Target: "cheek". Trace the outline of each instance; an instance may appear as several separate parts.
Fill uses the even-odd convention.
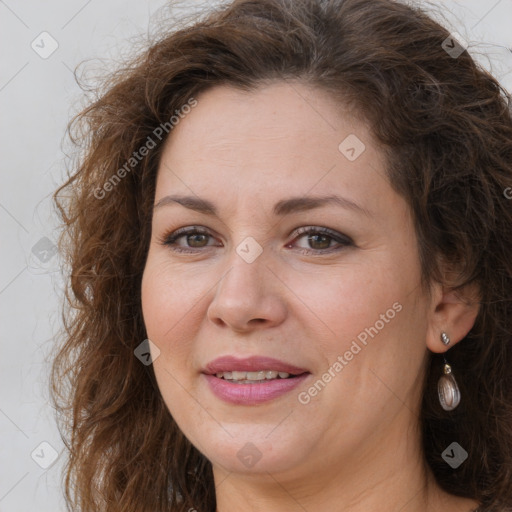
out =
[[[363,403],[370,401],[377,407],[389,394],[389,390],[379,379],[387,383],[391,389],[407,389],[420,370],[425,351],[426,307],[418,286],[419,270],[411,262],[389,257],[376,260],[368,264],[357,263],[338,268],[334,273],[331,269],[311,275],[289,276],[294,285],[294,291],[303,301],[307,308],[297,301],[296,316],[302,317],[303,339],[314,341],[312,350],[307,350],[312,357],[324,365],[318,369],[321,374],[331,369],[329,380],[334,373],[333,384],[323,398],[337,400],[339,396],[359,396]],[[403,368],[403,360],[409,361],[407,368]]]
[[[286,278],[297,297],[296,313],[304,322],[303,328],[316,330],[320,336],[313,339],[326,341],[325,350],[332,355],[332,351],[348,350],[351,341],[376,323],[383,330],[381,315],[386,315],[385,320],[395,318],[397,312],[392,305],[402,300],[405,294],[403,281],[397,277],[396,269],[386,268],[376,262],[368,264],[355,263],[339,266],[335,269],[326,267],[312,274],[303,274],[297,273]]]
[[[185,334],[187,327],[198,329],[196,308],[198,300],[198,293],[183,280],[174,279],[181,274],[170,269],[168,265],[150,254],[143,274],[141,286],[141,297],[144,322],[148,338],[157,346],[160,351],[159,356],[153,361],[153,368],[159,388],[166,404],[174,419],[178,421],[192,406],[189,395],[184,389],[190,387],[190,374],[198,370],[191,367],[192,358],[190,356],[194,349],[193,339],[189,334]]]
[[[147,330],[152,332],[155,339],[164,340],[166,333],[179,329],[179,325],[189,317],[199,305],[207,287],[202,277],[190,275],[182,269],[168,263],[164,255],[154,254],[150,252],[143,275],[141,287],[141,295],[143,315]]]
[[[189,287],[184,286],[182,280],[176,280],[174,276],[179,276],[179,273],[170,272],[168,266],[150,253],[143,275],[141,286],[141,297],[143,317],[148,338],[159,347],[162,359],[167,359],[172,347],[172,353],[176,356],[180,346],[176,339],[182,325],[187,319],[191,312],[191,303],[195,298],[194,290]],[[168,346],[168,340],[172,340],[173,347]]]

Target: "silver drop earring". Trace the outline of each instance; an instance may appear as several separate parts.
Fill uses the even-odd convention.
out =
[[[444,362],[443,373],[438,382],[438,394],[440,403],[443,409],[447,411],[453,410],[459,405],[461,396],[457,383],[452,373],[451,367],[447,362],[445,357],[443,354]],[[447,334],[443,332],[441,335],[441,340],[446,346],[451,342]]]

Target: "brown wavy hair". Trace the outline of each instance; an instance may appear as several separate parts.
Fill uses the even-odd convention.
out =
[[[164,139],[134,163],[131,159],[163,123],[204,90],[226,84],[248,91],[277,80],[296,80],[326,92],[344,104],[353,105],[372,130],[386,155],[390,184],[407,200],[414,216],[424,283],[440,282],[461,290],[477,286],[481,307],[473,330],[448,353],[461,389],[462,402],[452,413],[441,410],[436,392],[443,356],[432,353],[426,368],[421,418],[424,457],[441,487],[450,493],[480,501],[483,511],[512,510],[512,200],[512,123],[509,96],[497,80],[472,59],[467,51],[453,59],[442,47],[450,33],[422,9],[390,0],[238,0],[214,8],[190,23],[159,36],[151,45],[110,75],[95,99],[69,123],[69,132],[79,151],[67,179],[54,196],[63,225],[60,243],[69,274],[63,317],[65,327],[52,370],[51,391],[62,435],[69,451],[64,483],[67,508],[86,512],[153,512],[216,511],[216,499],[211,463],[183,436],[161,398],[151,366],[144,366],[133,354],[146,335],[141,308],[141,280],[149,244],[156,175]],[[451,469],[440,454],[455,440],[470,454],[459,468]],[[455,276],[448,284],[440,260],[455,268]]]

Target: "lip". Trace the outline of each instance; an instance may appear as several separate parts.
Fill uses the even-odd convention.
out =
[[[215,396],[228,403],[240,405],[257,405],[275,399],[293,390],[312,374],[307,370],[273,358],[260,356],[254,356],[242,359],[231,356],[222,356],[207,364],[203,372],[203,376],[208,384],[210,389]],[[257,371],[259,370],[271,370],[290,373],[298,376],[290,378],[257,381],[249,384],[233,383],[216,377],[215,373],[227,371]]]
[[[265,381],[256,381],[250,384],[236,384],[217,377],[214,375],[203,374],[213,394],[222,400],[231,404],[244,405],[254,405],[263,403],[277,398],[293,390],[312,374],[304,373],[296,377],[285,379],[277,379]]]
[[[222,356],[212,361],[205,366],[203,373],[210,375],[214,375],[217,373],[227,371],[248,371],[271,370],[298,375],[308,372],[309,373],[307,369],[301,368],[271,357],[259,356],[253,356],[246,358],[238,358],[231,356]]]

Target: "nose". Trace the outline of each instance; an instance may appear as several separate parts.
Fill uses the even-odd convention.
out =
[[[273,271],[268,267],[262,254],[253,263],[248,263],[235,254],[230,266],[217,286],[214,297],[208,308],[207,316],[210,321],[221,327],[228,327],[237,332],[246,332],[256,329],[267,328],[279,325],[286,317],[285,299],[282,292],[287,289]]]

